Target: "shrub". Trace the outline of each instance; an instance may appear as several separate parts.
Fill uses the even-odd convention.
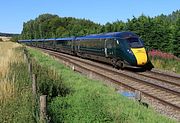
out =
[[[45,66],[39,65],[34,59],[33,62],[33,70],[34,72],[32,73],[36,74],[38,93],[42,95],[47,95],[49,99],[52,99],[53,97],[60,96],[66,96],[69,92],[69,88],[66,87],[62,81],[61,75],[58,75],[56,71],[55,73],[55,70],[52,70],[52,69]]]
[[[173,59],[180,60],[180,59],[172,54],[159,51],[160,50],[152,50],[148,52],[149,56],[153,58],[157,58],[166,59]]]
[[[180,73],[180,58],[177,57],[169,53],[165,53],[158,50],[153,50],[149,52],[149,55],[153,64],[155,67],[156,68],[165,69],[163,70],[168,70],[178,73]]]

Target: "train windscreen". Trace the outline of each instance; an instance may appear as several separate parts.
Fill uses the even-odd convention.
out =
[[[128,38],[126,39],[128,43],[131,48],[138,48],[143,47],[143,44],[139,38]]]

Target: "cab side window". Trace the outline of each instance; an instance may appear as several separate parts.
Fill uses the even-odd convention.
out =
[[[113,39],[107,39],[107,48],[110,48],[108,49],[115,47],[115,40]]]

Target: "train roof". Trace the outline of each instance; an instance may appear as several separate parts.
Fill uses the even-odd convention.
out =
[[[46,39],[34,39],[34,41],[44,41]]]
[[[52,38],[48,39],[44,39],[44,41],[51,41],[55,40],[55,38]]]
[[[30,42],[32,40],[18,40],[18,42]]]
[[[98,39],[113,38],[124,38],[135,37],[139,37],[137,35],[131,32],[112,32],[110,33],[106,33],[98,34],[86,35],[88,36],[77,37],[76,40],[91,39]]]
[[[65,38],[56,38],[56,41],[59,41],[64,40],[62,41],[67,40],[74,40],[76,38],[74,37],[69,37]]]
[[[35,42],[39,39],[33,39],[30,41]]]
[[[33,41],[31,42],[40,41],[56,41],[54,40],[59,41],[65,41],[74,40],[78,40],[93,39],[100,39],[115,38],[123,38],[121,39],[132,37],[137,37],[135,38],[139,37],[134,33],[132,32],[110,32],[112,33],[108,33],[94,34],[88,35],[80,37],[74,37],[58,38],[43,39],[39,39],[25,40],[19,40],[19,42],[29,42]]]

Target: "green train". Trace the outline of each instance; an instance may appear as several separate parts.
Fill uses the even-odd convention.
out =
[[[27,45],[36,47],[48,49],[56,51],[70,54],[85,58],[91,59],[103,62],[110,64],[112,64],[114,67],[123,69],[127,67],[132,68],[144,68],[147,70],[151,70],[153,67],[148,57],[147,51],[145,49],[143,41],[135,34],[131,32],[111,32],[113,33],[96,34],[79,37],[58,38],[44,39],[21,40],[17,42],[23,43]]]

